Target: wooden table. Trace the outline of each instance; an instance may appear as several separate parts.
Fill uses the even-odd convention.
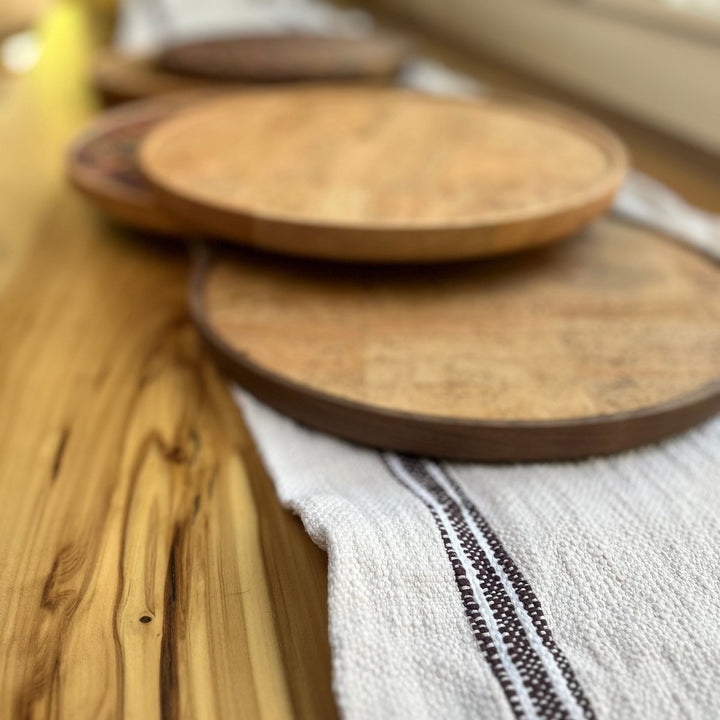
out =
[[[331,692],[327,628],[325,555],[309,541],[298,521],[281,509],[224,382],[200,348],[185,307],[188,262],[183,248],[153,244],[108,225],[68,187],[63,176],[63,151],[68,140],[95,107],[85,80],[91,41],[80,6],[60,2],[44,24],[45,55],[36,71],[20,79],[0,79],[0,329],[0,718],[332,718],[335,713]],[[605,116],[630,142],[638,166],[655,174],[700,205],[720,211],[720,168],[700,155],[630,123]],[[491,64],[477,62],[430,42],[423,48],[495,84],[522,89],[538,87]]]
[[[63,156],[67,141],[95,108],[85,80],[90,41],[79,7],[60,3],[45,22],[45,56],[32,75],[0,83],[0,140],[4,156],[0,168],[0,489],[0,718],[31,718],[325,718],[333,715],[327,637],[326,556],[310,542],[297,520],[279,506],[221,376],[200,348],[185,307],[188,261],[183,247],[154,245],[106,224],[65,182]]]

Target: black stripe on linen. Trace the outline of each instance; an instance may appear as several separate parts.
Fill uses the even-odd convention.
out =
[[[537,717],[558,720],[571,717],[570,710],[553,680],[547,662],[532,646],[527,632],[518,615],[518,609],[486,553],[479,543],[474,530],[464,519],[462,509],[470,514],[492,552],[495,562],[502,569],[526,612],[539,639],[554,659],[557,667],[553,669],[557,680],[558,670],[567,683],[567,689],[577,704],[575,716],[579,713],[590,720],[595,716],[566,659],[553,640],[536,596],[486,521],[456,483],[437,464],[421,459],[393,455],[405,471],[424,492],[411,485],[386,462],[397,479],[424,502],[434,518],[455,574],[456,584],[461,595],[466,615],[485,658],[502,687],[516,717],[525,718],[526,713],[516,687],[510,679],[499,654],[501,648],[509,659]],[[480,612],[479,602],[468,579],[468,571],[474,575],[500,634],[502,648],[497,647]],[[438,471],[460,500],[459,505],[433,476],[428,468]],[[452,547],[450,531],[456,536],[465,558],[459,558]],[[439,514],[432,501],[442,508]]]
[[[468,622],[475,638],[485,659],[502,688],[516,718],[522,719],[526,717],[521,702],[513,684],[500,658],[499,654],[488,627],[480,611],[479,605],[462,562],[458,557],[453,548],[443,520],[432,506],[425,503],[437,526],[447,554],[454,572],[456,585],[461,597]],[[409,491],[417,495],[413,487],[407,483],[403,477],[395,472],[391,465],[386,462],[388,468],[397,481]]]
[[[532,622],[538,636],[551,654],[560,670],[570,692],[588,720],[593,720],[596,716],[567,658],[555,641],[545,618],[541,604],[534,591],[489,524],[449,472],[442,465],[436,464],[439,469],[482,534],[500,566],[513,586],[518,598]]]

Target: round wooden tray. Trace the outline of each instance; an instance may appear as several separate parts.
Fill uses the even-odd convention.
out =
[[[182,225],[159,206],[154,193],[137,166],[137,153],[141,140],[156,124],[208,96],[209,91],[196,90],[133,103],[100,114],[79,134],[70,146],[67,159],[68,177],[75,186],[106,214],[121,223],[135,228],[168,234],[180,234]]]
[[[154,56],[140,55],[130,55],[112,50],[102,50],[95,58],[92,74],[92,82],[105,104],[110,105],[185,91],[201,89],[211,89],[224,90],[241,87],[239,83],[231,83],[197,77],[192,77],[171,72],[158,67]]]
[[[698,423],[720,409],[720,267],[649,230],[603,219],[569,242],[534,252],[481,262],[438,266],[371,266],[366,268],[280,259],[249,252],[207,259],[198,264],[190,299],[194,319],[209,348],[229,375],[270,405],[308,425],[363,443],[418,454],[484,461],[527,461],[577,458],[622,450],[655,441]]]
[[[379,76],[389,76],[396,73],[407,54],[406,45],[394,36],[382,34],[359,38],[286,34],[277,36],[246,36],[209,40],[167,48],[158,57],[158,65],[170,71],[211,78],[238,80],[246,82],[273,82],[284,81],[363,78]]]
[[[207,233],[281,253],[346,261],[401,262],[443,261],[516,251],[568,236],[608,207],[628,164],[622,144],[610,132],[586,118],[539,101],[495,96],[473,101],[434,97],[397,89],[338,87],[268,91],[211,101],[153,130],[141,147],[141,167],[168,209]]]

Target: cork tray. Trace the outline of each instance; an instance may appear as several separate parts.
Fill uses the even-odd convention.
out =
[[[240,36],[216,39],[174,46],[166,49],[158,57],[157,62],[160,67],[174,72],[210,78],[237,80],[245,82],[284,82],[301,80],[346,79],[390,76],[398,70],[407,53],[406,44],[391,34],[378,34],[355,38],[323,35]]]
[[[257,92],[209,102],[156,128],[142,144],[140,165],[165,207],[206,233],[280,253],[346,261],[401,262],[444,261],[510,252],[550,242],[570,235],[607,208],[625,172],[627,161],[622,144],[609,132],[589,119],[539,101],[495,96],[473,101],[434,97],[397,89],[336,87]]]
[[[100,114],[78,135],[71,145],[67,158],[67,170],[69,179],[92,203],[116,221],[134,228],[165,234],[180,234],[181,224],[160,207],[152,190],[137,166],[137,153],[141,140],[156,124],[207,96],[210,91],[198,90],[172,94],[159,98],[138,101]]]
[[[310,426],[367,444],[421,454],[484,461],[525,461],[575,458],[622,450],[661,439],[699,422],[720,410],[720,267],[652,231],[603,219],[569,242],[523,254],[472,263],[420,267],[378,266],[367,267],[282,260],[251,251],[203,258],[197,266],[191,301],[194,319],[207,344],[228,374],[264,401]]]

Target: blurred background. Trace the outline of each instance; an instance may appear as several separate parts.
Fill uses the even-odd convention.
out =
[[[581,94],[600,101],[715,151],[720,150],[720,4],[717,0],[512,0],[506,3],[487,0],[450,0],[440,3],[429,0],[387,0],[387,5],[468,45],[497,56]]]
[[[373,25],[369,11],[398,29],[431,34],[466,50],[494,59],[668,133],[717,156],[720,147],[720,0],[445,0],[369,0],[363,3],[338,3],[333,5],[307,0],[92,0],[1,0],[0,11],[1,60],[6,73],[22,73],[38,62],[42,52],[42,27],[50,20],[69,23],[69,16],[82,10],[91,18],[94,42],[111,42],[126,52],[147,52],[164,45],[233,32],[316,32],[323,29],[352,34],[368,33]],[[85,42],[68,25],[64,33],[70,54],[73,44]]]

